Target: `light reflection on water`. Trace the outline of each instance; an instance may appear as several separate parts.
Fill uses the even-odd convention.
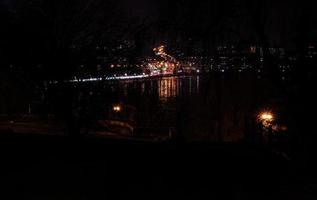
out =
[[[113,101],[117,101],[134,106],[138,112],[138,126],[149,127],[177,127],[182,126],[181,129],[189,135],[194,136],[202,135],[207,138],[218,138],[217,134],[222,133],[224,138],[230,138],[230,140],[240,139],[243,135],[245,123],[245,119],[251,116],[252,112],[262,103],[265,96],[264,90],[266,86],[261,79],[245,77],[236,77],[232,78],[200,76],[184,76],[182,77],[167,77],[150,79],[116,82],[111,83],[112,87],[112,93],[109,98]]]
[[[178,84],[178,80],[180,79],[172,78],[165,78],[163,79],[158,81],[158,86],[159,98],[162,99],[166,98],[177,97],[179,95]]]
[[[174,98],[182,96],[186,96],[199,93],[201,85],[200,86],[201,78],[198,76],[185,76],[183,77],[166,77],[158,79],[154,79],[137,81],[125,81],[118,84],[112,86],[113,92],[117,92],[125,98],[132,94],[137,95],[157,95],[160,101],[164,101],[169,98]]]

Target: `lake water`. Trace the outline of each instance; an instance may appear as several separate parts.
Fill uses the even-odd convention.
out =
[[[232,77],[205,75],[200,76],[191,76],[167,77],[137,80],[114,81],[89,83],[77,83],[73,86],[84,96],[89,96],[88,105],[90,111],[96,114],[97,118],[105,117],[105,113],[112,105],[119,104],[132,106],[136,108],[137,113],[136,126],[144,128],[174,128],[178,134],[184,137],[192,139],[236,141],[243,139],[246,129],[246,123],[251,120],[256,120],[257,113],[265,109],[273,110],[276,103],[271,99],[271,90],[270,86],[267,82],[260,78],[252,76],[236,76]]]
[[[77,124],[93,123],[99,120],[107,119],[110,110],[115,105],[131,106],[136,110],[135,125],[138,128],[157,130],[162,129],[171,129],[176,130],[177,134],[188,139],[235,141],[243,139],[250,123],[256,121],[259,113],[268,110],[280,117],[285,100],[279,98],[273,86],[269,81],[251,74],[227,75],[204,74],[206,75],[165,77],[130,80],[85,82],[57,84],[49,85],[45,93],[37,92],[29,98],[25,98],[28,90],[14,93],[19,94],[21,98],[16,95],[8,95],[5,99],[4,108],[2,112],[11,115],[22,113],[26,114],[30,111],[34,115],[53,116],[63,124],[72,123],[73,119],[78,119]],[[10,100],[9,96],[20,103]]]

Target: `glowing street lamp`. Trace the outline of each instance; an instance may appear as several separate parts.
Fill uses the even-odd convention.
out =
[[[115,106],[113,106],[113,111],[118,112],[122,111],[121,110],[121,106],[117,105]]]
[[[261,119],[267,121],[272,121],[274,119],[273,114],[272,114],[268,112],[265,112],[261,114]]]
[[[261,121],[264,127],[269,127],[272,123],[274,121],[274,117],[273,113],[269,112],[263,112],[259,114],[259,121]]]

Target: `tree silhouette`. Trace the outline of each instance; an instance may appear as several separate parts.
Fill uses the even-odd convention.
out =
[[[19,80],[25,79],[25,85],[32,85],[28,91],[31,95],[37,87],[44,95],[45,102],[49,101],[57,118],[65,124],[70,134],[78,135],[78,116],[76,116],[77,108],[77,92],[68,85],[62,85],[52,91],[48,91],[46,86],[45,81],[50,80],[61,80],[70,79],[75,73],[79,65],[84,61],[92,57],[97,45],[102,44],[109,47],[109,49],[119,41],[125,38],[129,33],[130,24],[125,22],[126,18],[121,13],[118,2],[114,0],[105,1],[99,0],[71,0],[67,1],[43,0],[20,0],[13,3],[10,8],[5,7],[1,11],[1,15],[9,19],[2,18],[7,24],[3,30],[9,30],[3,33],[7,37],[1,37],[1,43],[6,44],[0,48],[3,52],[6,52],[8,58],[4,64],[8,68],[13,64],[15,70],[14,75],[20,74]],[[13,87],[18,88],[16,84],[8,84]],[[10,82],[14,81],[9,79]]]

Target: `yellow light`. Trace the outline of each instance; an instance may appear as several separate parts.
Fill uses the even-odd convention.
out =
[[[269,112],[265,112],[260,115],[260,119],[263,121],[272,121],[274,118],[273,114]]]
[[[263,114],[262,117],[263,120],[269,120],[273,119],[273,116],[270,114]]]
[[[268,127],[272,126],[273,122],[274,122],[274,118],[275,118],[273,113],[269,111],[265,111],[261,112],[258,116],[258,120],[264,127]]]
[[[121,107],[119,106],[113,106],[113,111],[118,112],[122,111],[121,110]]]

